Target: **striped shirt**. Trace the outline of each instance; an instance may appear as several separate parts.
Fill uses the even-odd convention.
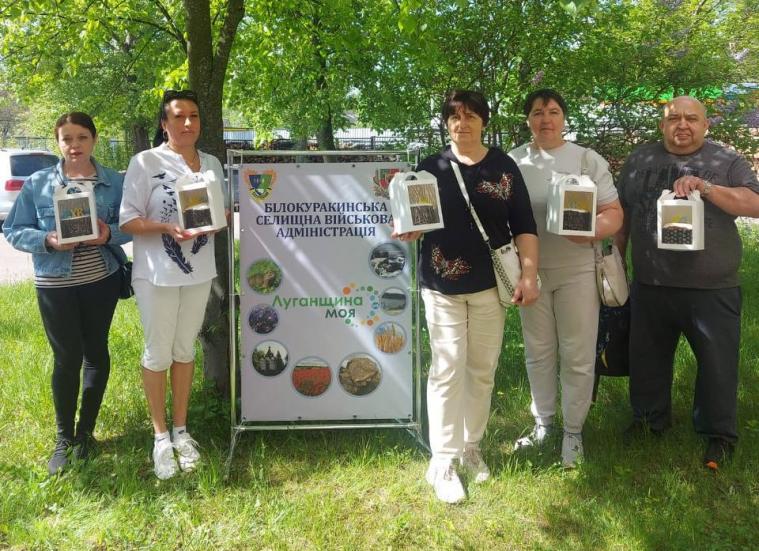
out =
[[[71,276],[65,277],[35,276],[35,286],[41,288],[52,288],[71,287],[95,282],[104,279],[110,275],[106,269],[105,262],[98,246],[92,245],[80,245],[74,249],[73,254]]]

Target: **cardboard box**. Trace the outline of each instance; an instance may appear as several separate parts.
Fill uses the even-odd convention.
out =
[[[182,176],[177,179],[175,186],[179,224],[182,229],[202,232],[213,231],[223,228],[227,225],[224,206],[224,196],[221,188],[221,184],[217,179],[213,171],[205,171]]]
[[[593,237],[595,233],[597,185],[586,175],[560,175],[549,184],[547,204],[546,227],[547,231],[560,235],[586,236]]]
[[[673,191],[664,190],[657,202],[657,244],[659,249],[676,250],[702,250],[704,246],[704,206],[699,191],[695,190],[689,194],[687,198],[676,198]]]
[[[444,228],[437,180],[433,175],[426,171],[419,172],[399,172],[394,175],[389,186],[389,194],[391,211],[393,216],[394,227],[395,233],[404,233],[414,231],[427,231]]]
[[[59,244],[68,244],[91,240],[99,238],[99,230],[97,220],[97,210],[94,190],[95,180],[67,180],[65,185],[57,187],[53,195],[54,211]]]

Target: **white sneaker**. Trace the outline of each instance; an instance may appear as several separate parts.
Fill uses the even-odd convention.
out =
[[[439,460],[433,459],[430,463],[425,477],[428,483],[432,485],[438,499],[446,503],[453,504],[458,503],[464,500],[466,496],[463,486],[456,470],[455,460]]]
[[[562,463],[565,468],[572,468],[576,467],[577,462],[582,460],[584,451],[583,448],[582,433],[572,433],[565,431],[564,434],[562,444]]]
[[[462,461],[462,465],[468,474],[475,483],[480,483],[484,482],[490,478],[490,471],[483,459],[480,450],[476,447],[467,447],[464,451]]]
[[[161,480],[165,480],[174,476],[178,470],[177,463],[174,456],[174,448],[170,439],[166,438],[155,442],[153,450],[154,471],[157,477]]]
[[[543,445],[551,435],[553,429],[552,425],[547,425],[535,424],[530,434],[520,438],[515,442],[514,449],[517,450],[532,447],[538,447]]]
[[[174,436],[173,446],[177,453],[180,467],[182,471],[188,472],[194,470],[200,459],[200,455],[198,451],[198,444],[187,432],[183,432]]]

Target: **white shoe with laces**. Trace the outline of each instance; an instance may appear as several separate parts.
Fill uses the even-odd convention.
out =
[[[200,455],[198,451],[198,444],[187,432],[183,432],[174,436],[173,446],[177,453],[180,469],[185,472],[193,471],[196,467],[200,459]]]
[[[178,470],[177,463],[174,456],[174,448],[169,438],[165,438],[155,442],[152,454],[154,465],[154,471],[157,477],[161,480],[165,480],[174,476]]]
[[[458,503],[464,500],[466,496],[463,486],[456,470],[455,460],[449,459],[433,459],[430,463],[425,477],[428,483],[432,485],[438,499],[446,503],[453,504]]]
[[[562,444],[562,463],[565,468],[575,468],[578,462],[582,460],[584,453],[582,435],[581,433],[573,433],[565,431],[564,434]]]
[[[514,447],[515,451],[526,448],[535,447],[539,447],[546,443],[552,432],[552,425],[547,425],[535,424],[530,434],[526,436],[519,438],[516,442]]]
[[[490,471],[483,459],[479,448],[473,446],[465,448],[462,460],[462,466],[467,472],[467,473],[475,483],[481,483],[487,481],[490,477]]]

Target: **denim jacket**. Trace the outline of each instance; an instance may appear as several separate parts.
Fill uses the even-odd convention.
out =
[[[46,246],[46,237],[49,232],[56,230],[53,196],[56,187],[65,181],[63,173],[63,159],[57,165],[36,172],[27,178],[20,193],[3,225],[3,233],[10,244],[16,249],[31,253],[36,276],[71,277],[73,250],[59,251]],[[103,167],[92,158],[96,171],[97,181],[94,187],[98,218],[108,224],[110,229],[110,239],[107,244],[99,247],[107,272],[112,273],[128,259],[120,245],[131,241],[131,235],[119,231],[119,210],[122,194],[123,175],[109,168]]]

